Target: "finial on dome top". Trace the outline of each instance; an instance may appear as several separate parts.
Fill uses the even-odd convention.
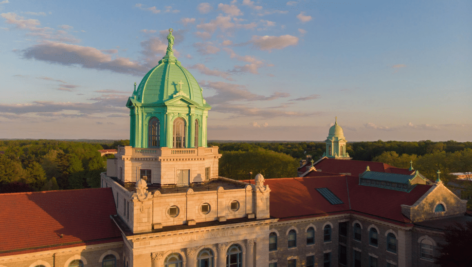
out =
[[[337,124],[337,115],[335,118],[335,124]]]
[[[440,180],[440,175],[441,173],[439,169],[437,172],[437,178],[436,183],[442,183],[441,178]]]
[[[370,166],[367,166],[366,171],[367,173],[369,171],[370,173]]]
[[[169,30],[169,33],[167,37],[168,43],[167,51],[166,54],[169,55],[173,55],[174,36],[172,34],[173,30],[171,27]]]
[[[136,82],[134,82],[134,92],[136,92]]]
[[[413,162],[411,159],[410,164],[410,166],[409,171],[413,171],[414,170],[413,166]]]

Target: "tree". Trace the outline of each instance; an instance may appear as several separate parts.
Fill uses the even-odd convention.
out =
[[[472,243],[469,241],[472,240],[472,221],[468,221],[465,225],[457,224],[451,227],[447,228],[444,235],[445,243],[439,244],[438,249],[438,255],[436,258],[435,263],[441,266],[448,267],[467,267],[472,266],[472,254],[469,252],[472,251]]]
[[[59,190],[60,189],[58,185],[55,177],[52,177],[41,189],[41,191],[55,190]]]
[[[37,162],[32,162],[28,168],[27,167],[28,176],[26,179],[26,183],[32,188],[36,190],[40,190],[44,185],[47,181],[45,172],[41,165]]]
[[[263,177],[270,178],[295,177],[298,165],[297,160],[289,155],[259,148],[261,149],[246,152],[238,151],[223,152],[223,155],[219,162],[219,171],[221,176],[241,180],[250,178],[249,173],[252,172],[252,179],[258,172],[265,176]]]

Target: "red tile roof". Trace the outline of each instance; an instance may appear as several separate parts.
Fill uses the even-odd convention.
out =
[[[399,191],[359,185],[359,177],[343,175],[335,175],[317,172],[316,177],[308,177],[286,178],[266,179],[264,183],[268,184],[271,190],[270,201],[270,210],[271,216],[285,220],[324,216],[346,213],[355,213],[374,218],[398,224],[409,224],[412,222],[401,213],[401,204],[412,205],[430,189],[431,185],[418,185],[409,193]],[[343,202],[343,204],[333,205],[322,196],[315,188],[327,188]]]
[[[121,235],[118,229],[109,216],[116,214],[116,210],[111,188],[71,190],[1,194],[0,195],[0,256],[3,256],[34,251],[96,243],[112,242],[121,240]]]
[[[366,161],[350,160],[344,160],[324,158],[315,164],[315,168],[322,172],[344,174],[348,174],[354,176],[358,176],[366,170],[367,166],[369,166],[371,171],[401,174],[411,174],[412,172],[407,169],[397,168],[388,164],[377,162]],[[300,173],[306,171],[306,166],[300,169]],[[305,176],[311,176],[313,172],[311,172]]]

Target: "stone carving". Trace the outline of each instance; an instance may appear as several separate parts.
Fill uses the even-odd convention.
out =
[[[134,194],[137,198],[138,200],[142,202],[148,198],[150,195],[151,197],[151,193],[147,191],[148,187],[147,186],[146,177],[143,177],[137,181],[135,186],[136,190],[136,194]]]
[[[254,247],[255,241],[254,239],[248,239],[247,241],[248,251],[252,251]]]
[[[257,174],[255,178],[256,189],[260,191],[262,193],[266,193],[270,192],[269,186],[268,185],[264,185],[265,181],[265,180],[262,174]]]
[[[154,252],[156,253],[151,253],[151,256],[152,260],[156,260],[159,261],[164,256],[165,252]]]
[[[167,53],[167,54],[172,53],[173,53],[174,37],[172,34],[173,30],[171,27],[169,30],[169,33],[167,37],[168,42]]]
[[[189,258],[190,258],[194,257],[198,249],[198,248],[193,247],[191,248],[187,248],[186,251],[187,249],[187,254]]]

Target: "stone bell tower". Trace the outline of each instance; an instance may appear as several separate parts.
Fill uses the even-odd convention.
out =
[[[191,183],[208,181],[209,179],[218,177],[218,161],[221,156],[218,152],[218,147],[207,147],[207,124],[208,112],[211,108],[203,98],[202,89],[189,71],[182,66],[173,53],[174,37],[170,28],[167,38],[169,43],[166,54],[160,61],[158,65],[151,69],[143,78],[128,100],[126,106],[130,111],[130,146],[120,147],[114,159],[108,161],[107,172],[124,183],[137,181],[146,175],[148,183],[166,185],[186,186]]]
[[[346,147],[347,141],[344,136],[342,127],[338,125],[337,120],[337,116],[335,119],[335,123],[329,130],[329,134],[326,140],[326,151],[323,156],[330,158],[341,159],[351,159],[346,151]]]

